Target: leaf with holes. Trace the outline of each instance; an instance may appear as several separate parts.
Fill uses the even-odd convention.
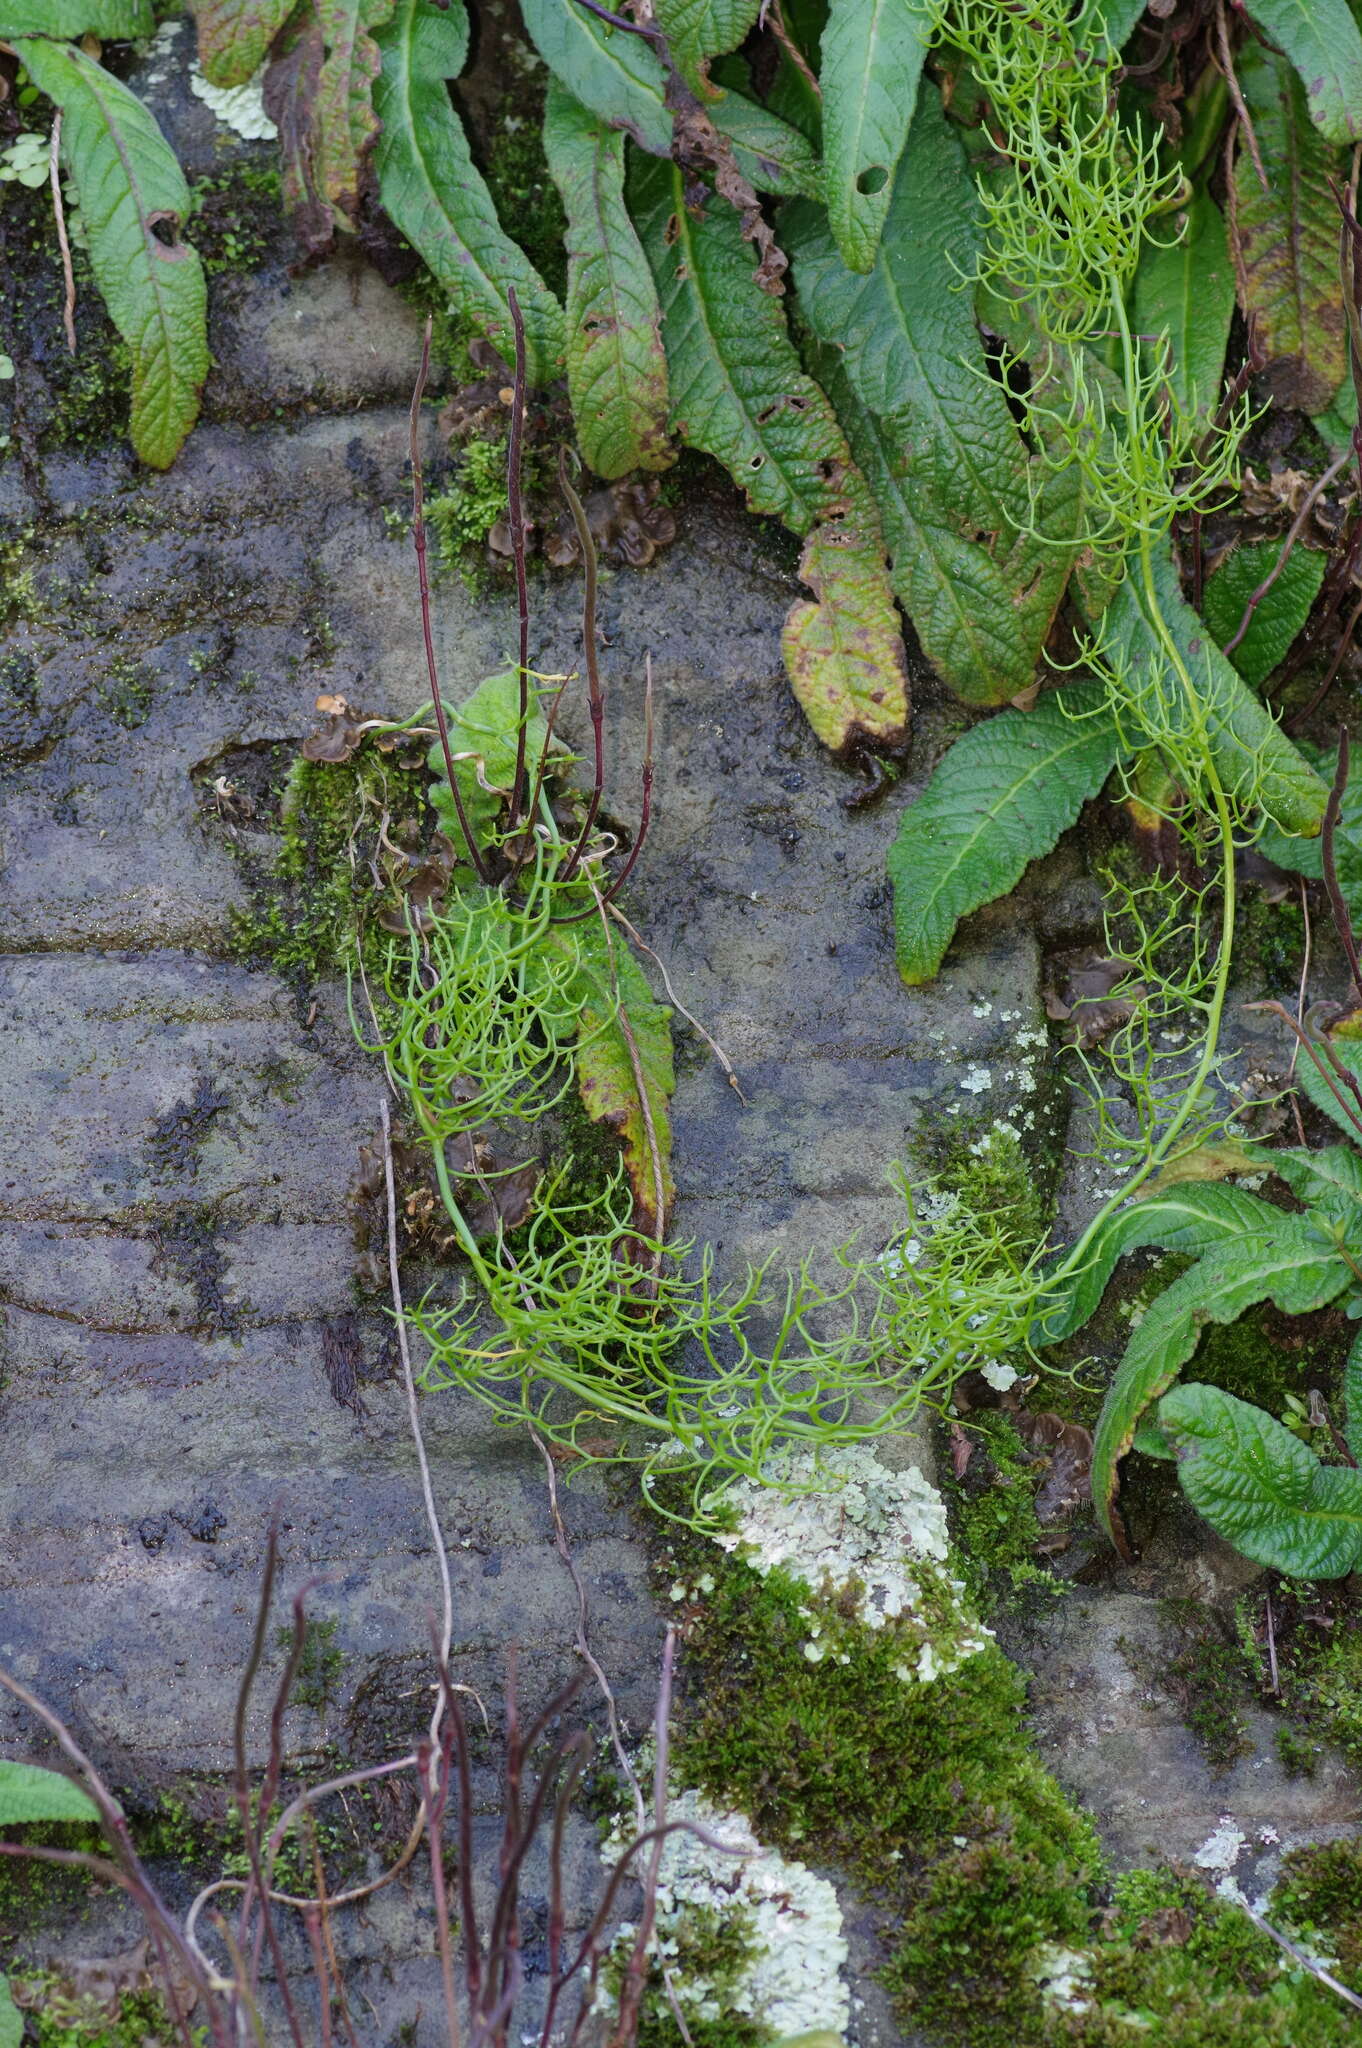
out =
[[[1310,124],[1304,90],[1288,63],[1250,45],[1239,57],[1240,81],[1268,179],[1265,192],[1245,140],[1239,137],[1229,191],[1231,240],[1243,309],[1254,321],[1256,338],[1267,359],[1261,383],[1281,405],[1317,413],[1330,405],[1347,369],[1346,325],[1339,283],[1339,211],[1330,189],[1330,178],[1346,184],[1346,158]]]
[[[99,1813],[94,1802],[78,1784],[58,1772],[25,1763],[0,1760],[0,1827],[41,1823],[98,1823]]]
[[[1362,1472],[1347,1467],[1325,1466],[1308,1446],[1265,1411],[1212,1386],[1189,1382],[1163,1398],[1158,1409],[1159,1426],[1175,1450],[1181,1484],[1191,1504],[1219,1534],[1252,1561],[1300,1580],[1344,1577],[1362,1562]]]
[[[667,433],[668,387],[657,297],[652,273],[623,202],[623,135],[593,115],[553,79],[545,104],[544,141],[550,171],[563,199],[567,220],[567,279],[566,338],[568,383],[579,446],[589,468],[600,477],[613,480],[635,468],[664,469],[673,459]]]
[[[840,747],[858,732],[886,741],[899,737],[907,725],[907,680],[874,506],[825,394],[801,369],[780,305],[755,285],[755,258],[731,209],[712,204],[698,220],[685,208],[681,174],[674,165],[638,160],[630,177],[630,203],[657,281],[671,384],[673,427],[689,444],[716,456],[745,491],[752,508],[777,517],[810,544],[803,557],[815,603],[797,603],[786,625],[786,651],[796,692],[826,743]],[[845,622],[834,614],[845,600]]]
[[[671,1138],[669,1106],[675,1083],[669,1008],[657,1002],[642,971],[619,931],[594,917],[574,925],[550,927],[543,943],[561,952],[574,947],[579,968],[580,1020],[576,1059],[580,1096],[589,1117],[617,1132],[635,1201],[635,1223],[650,1236],[662,1236],[675,1189],[670,1166]]]
[[[382,128],[374,156],[384,208],[461,310],[473,318],[509,361],[514,345],[506,287],[515,285],[525,324],[528,374],[533,384],[548,383],[559,373],[565,345],[561,307],[520,249],[502,232],[489,191],[473,164],[464,130],[449,100],[446,81],[457,74],[466,58],[468,29],[461,0],[454,0],[446,13],[430,0],[400,0],[392,20],[379,36],[383,66],[374,96]]]
[[[1083,803],[1098,793],[1119,756],[1119,734],[1106,711],[1103,687],[1089,682],[1044,696],[1032,712],[1006,711],[981,723],[955,742],[904,816],[887,861],[894,890],[896,943],[899,970],[910,987],[929,981],[936,974],[961,917],[1009,892],[1030,862],[1049,850],[1078,815]]]
[[[21,40],[14,44],[35,85],[63,110],[61,154],[78,192],[94,275],[113,322],[132,357],[131,439],[140,458],[153,467],[166,468],[174,458],[198,415],[201,388],[209,367],[204,273],[196,252],[178,238],[178,226],[189,210],[190,195],[181,170],[154,119],[141,102],[79,47],[38,40]]]
[[[1068,577],[1069,554],[1020,530],[1035,517],[1051,538],[1075,528],[1077,497],[1072,471],[1038,471],[1039,505],[1031,505],[1031,462],[1001,387],[990,374],[967,294],[949,287],[956,269],[969,271],[980,247],[977,201],[958,140],[948,127],[935,91],[924,89],[896,183],[885,234],[872,272],[863,279],[849,271],[838,253],[827,217],[810,205],[793,205],[782,214],[782,236],[790,253],[801,319],[822,345],[810,363],[830,395],[876,500],[891,558],[894,588],[931,662],[958,696],[982,705],[1004,702],[1028,688]]]
[[[1258,689],[1284,659],[1305,624],[1323,582],[1328,557],[1322,551],[1295,546],[1281,572],[1254,611],[1243,638],[1228,657],[1245,681]],[[1206,578],[1201,613],[1215,642],[1223,648],[1237,631],[1249,600],[1275,567],[1281,552],[1280,540],[1241,545]]]
[[[1344,144],[1362,137],[1362,35],[1346,0],[1251,0],[1247,10],[1254,22],[1287,55],[1304,85],[1311,121],[1329,141]]]
[[[717,98],[719,90],[710,80],[708,70],[710,59],[736,50],[754,26],[761,9],[761,0],[655,0],[654,16],[669,45],[678,68],[691,90],[704,99]]]
[[[1328,800],[1327,786],[1223,656],[1198,616],[1185,602],[1167,547],[1154,557],[1153,578],[1159,612],[1188,671],[1202,706],[1210,746],[1221,781],[1232,795],[1254,791],[1258,806],[1287,831],[1309,835],[1320,830]],[[1127,574],[1101,619],[1100,636],[1111,661],[1128,675],[1137,692],[1141,672],[1167,669],[1170,660],[1163,640],[1150,615],[1149,597],[1134,572]]]
[[[1092,1490],[1099,1517],[1116,1547],[1129,1556],[1129,1544],[1115,1514],[1119,1466],[1147,1409],[1166,1392],[1196,1349],[1205,1325],[1233,1323],[1248,1308],[1268,1300],[1287,1314],[1303,1314],[1325,1306],[1351,1283],[1351,1271],[1336,1251],[1321,1242],[1305,1218],[1280,1213],[1271,1227],[1247,1231],[1210,1250],[1152,1303],[1132,1336],[1103,1405],[1094,1434]]]
[[[1224,215],[1206,192],[1197,192],[1187,206],[1180,238],[1170,243],[1145,243],[1135,281],[1135,324],[1143,335],[1167,334],[1171,357],[1169,383],[1183,409],[1209,419],[1218,407],[1227,344],[1236,301],[1234,269],[1230,258]]]
[[[274,38],[294,9],[295,0],[193,0],[192,10],[197,26],[199,62],[208,81],[218,87],[229,88],[245,84],[261,65]]]
[[[888,214],[899,162],[909,135],[923,65],[938,11],[932,0],[832,0],[821,40],[820,80],[822,95],[825,195],[832,232],[843,261],[853,273],[871,270]]]
[[[1037,1343],[1057,1343],[1082,1327],[1094,1315],[1119,1260],[1135,1249],[1151,1246],[1199,1257],[1215,1245],[1252,1231],[1270,1229],[1280,1212],[1248,1191],[1211,1184],[1178,1184],[1114,1212],[1092,1243],[1087,1264],[1052,1300],[1035,1332]]]

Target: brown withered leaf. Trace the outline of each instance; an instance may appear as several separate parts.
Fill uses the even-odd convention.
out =
[[[357,224],[364,159],[379,129],[372,105],[372,87],[380,69],[381,55],[370,31],[389,20],[396,0],[307,0],[276,37],[263,88],[266,109],[279,131],[284,202],[305,258],[325,251],[337,227],[352,228]]]
[[[1046,1472],[1035,1498],[1036,1520],[1045,1527],[1064,1519],[1087,1499],[1092,1450],[1092,1436],[1085,1427],[1065,1420],[1053,1412],[1034,1413],[1020,1406],[1010,1410],[1010,1419],[1025,1447],[1034,1455],[1046,1459]]]
[[[659,481],[624,478],[588,495],[582,505],[599,558],[635,567],[648,567],[659,551],[673,542],[677,532],[675,516],[667,506],[658,503]],[[581,548],[573,521],[567,515],[545,539],[543,553],[553,567],[572,567],[581,565]]]
[[[362,743],[363,735],[360,726],[362,715],[351,707],[342,695],[324,694],[316,699],[316,709],[322,716],[322,722],[318,729],[304,739],[300,750],[304,760],[315,763],[342,763],[348,761]]]
[[[799,600],[790,608],[782,632],[782,650],[794,693],[818,738],[834,752],[866,747],[895,748],[907,737],[910,684],[884,542],[865,479],[849,463],[829,480],[828,505],[805,541],[798,572],[812,593],[812,601]]]
[[[1242,309],[1253,319],[1255,339],[1266,358],[1261,381],[1281,405],[1316,413],[1330,404],[1348,368],[1347,341],[1339,268],[1339,214],[1329,181],[1346,182],[1347,152],[1325,142],[1311,121],[1305,90],[1291,64],[1251,43],[1240,53],[1239,80],[1253,124],[1267,179],[1265,191],[1245,138],[1240,134],[1228,189],[1230,238]]]
[[[474,1237],[480,1240],[496,1235],[500,1230],[513,1230],[527,1219],[541,1174],[537,1162],[529,1162],[513,1172],[491,1179],[484,1176],[477,1182],[478,1199],[472,1199],[472,1186],[465,1189],[466,1199],[461,1202],[462,1213]]]
[[[1043,992],[1046,1014],[1052,1020],[1069,1024],[1068,1039],[1085,1050],[1100,1043],[1134,1014],[1135,1002],[1145,993],[1140,983],[1116,996],[1112,993],[1129,975],[1124,963],[1086,952],[1056,956],[1050,963]]]
[[[754,276],[758,287],[772,296],[783,296],[788,260],[764,216],[758,194],[739,169],[729,139],[722,135],[675,68],[671,69],[664,100],[673,117],[671,156],[685,175],[685,204],[694,212],[702,211],[709,194],[706,176],[712,176],[715,190],[734,207],[740,218],[743,239],[755,245],[759,260]]]

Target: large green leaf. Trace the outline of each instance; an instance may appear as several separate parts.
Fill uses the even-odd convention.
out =
[[[63,110],[61,153],[78,192],[92,267],[110,316],[132,355],[131,439],[139,456],[152,467],[165,468],[174,458],[198,415],[200,391],[209,367],[204,273],[197,254],[174,233],[189,210],[190,196],[180,167],[151,114],[130,91],[77,46],[23,39],[14,44],[35,85]]]
[[[1343,1384],[1344,1423],[1345,1439],[1352,1455],[1362,1464],[1362,1330],[1359,1331],[1350,1348],[1344,1367]]]
[[[791,257],[801,319],[822,344],[813,366],[831,395],[879,506],[898,595],[931,662],[956,693],[976,704],[1002,703],[1029,687],[1067,577],[1069,556],[1022,531],[1037,515],[1050,537],[1072,529],[1078,507],[1073,472],[1041,471],[1041,505],[1032,506],[1029,456],[1000,385],[990,376],[967,292],[955,288],[958,273],[969,271],[980,244],[977,199],[958,140],[945,121],[936,91],[923,89],[895,186],[887,225],[872,272],[864,278],[849,271],[837,250],[826,214],[808,205],[793,205],[782,215],[781,234]]]
[[[1142,335],[1168,334],[1171,355],[1170,384],[1184,410],[1210,416],[1218,406],[1227,343],[1235,305],[1235,277],[1228,247],[1224,217],[1205,191],[1196,193],[1186,210],[1184,230],[1176,241],[1145,245],[1135,280],[1135,324]]]
[[[1119,1260],[1134,1249],[1153,1246],[1199,1257],[1216,1244],[1254,1230],[1270,1229],[1280,1212],[1247,1191],[1212,1184],[1180,1183],[1113,1213],[1090,1247],[1088,1259],[1079,1273],[1050,1297],[1053,1302],[1036,1329],[1036,1342],[1056,1343],[1085,1325],[1096,1310]]]
[[[678,69],[693,91],[706,100],[717,95],[708,75],[709,59],[736,50],[753,27],[761,10],[761,0],[655,0],[653,14],[669,45]]]
[[[152,35],[156,24],[151,0],[0,0],[0,37],[7,40],[36,34],[75,40],[88,32],[107,40],[136,39]]]
[[[514,668],[486,679],[457,707],[446,706],[447,729],[459,790],[473,835],[481,846],[514,786],[519,722],[519,679]],[[462,832],[449,787],[443,748],[438,739],[428,750],[428,764],[436,779],[429,793],[441,827],[461,857],[464,849]],[[538,762],[548,741],[548,727],[531,686],[529,717],[526,723],[525,759]]]
[[[815,601],[794,606],[785,633],[792,682],[819,736],[840,747],[858,734],[881,741],[899,740],[907,724],[907,679],[875,508],[825,394],[801,369],[778,301],[755,285],[756,258],[732,209],[712,203],[698,219],[686,209],[680,171],[673,165],[638,159],[631,175],[629,199],[657,280],[671,385],[673,427],[689,443],[717,457],[741,486],[754,510],[774,515],[809,542],[802,567]]]
[[[1362,36],[1346,0],[1251,0],[1247,10],[1256,24],[1288,55],[1305,87],[1311,120],[1328,140],[1347,144],[1362,135]]]
[[[1123,1554],[1129,1549],[1115,1517],[1119,1465],[1147,1408],[1166,1392],[1195,1351],[1205,1325],[1234,1322],[1248,1308],[1268,1299],[1287,1314],[1305,1313],[1329,1304],[1351,1281],[1350,1269],[1337,1253],[1322,1243],[1303,1217],[1281,1214],[1270,1228],[1244,1232],[1213,1248],[1154,1301],[1133,1334],[1104,1403],[1093,1437],[1091,1480],[1093,1498],[1104,1527]]]
[[[932,0],[832,0],[821,43],[820,81],[822,96],[825,196],[833,234],[844,262],[854,272],[867,273],[873,265],[889,209],[896,173],[909,133],[923,64],[939,12]]]
[[[1284,568],[1253,613],[1246,633],[1228,657],[1245,681],[1257,689],[1285,657],[1307,619],[1322,584],[1328,557],[1321,551],[1297,546],[1291,551]],[[1248,600],[1273,569],[1281,551],[1280,540],[1241,545],[1205,580],[1201,612],[1214,641],[1223,647],[1237,631]]]
[[[1253,1561],[1296,1578],[1342,1578],[1362,1561],[1362,1472],[1346,1467],[1326,1467],[1296,1435],[1262,1410],[1214,1387],[1190,1382],[1160,1401],[1159,1424],[1175,1449],[1182,1486],[1193,1506],[1220,1535]]]
[[[580,102],[603,120],[626,131],[648,154],[666,158],[672,147],[673,117],[666,103],[667,72],[652,48],[640,36],[615,29],[571,0],[522,0],[521,11],[526,29],[549,68]],[[809,190],[815,179],[811,153],[804,138],[773,114],[730,91],[708,109],[716,128],[731,139],[738,170],[756,188],[781,193]]]
[[[193,0],[192,11],[196,19],[199,62],[208,81],[222,88],[244,85],[260,66],[276,34],[293,10],[295,0]]]
[[[1362,750],[1352,750],[1347,784],[1343,790],[1334,841],[1336,868],[1345,897],[1356,913],[1362,913]],[[1278,865],[1315,881],[1323,880],[1322,842],[1319,836],[1305,838],[1284,834],[1265,821],[1256,843],[1263,854]],[[1332,785],[1337,764],[1330,752],[1303,742],[1302,749]]]
[[[24,2030],[23,2015],[13,2002],[5,1976],[0,1973],[0,2048],[21,2048]]]
[[[1011,890],[1029,862],[1049,850],[1107,778],[1119,754],[1118,734],[1104,710],[1104,692],[1099,684],[1078,684],[1043,697],[1032,712],[1008,711],[982,722],[954,743],[904,817],[887,860],[895,897],[896,946],[899,968],[909,986],[930,980],[938,969],[960,918]]]
[[[1079,48],[1092,48],[1104,44],[1113,52],[1120,52],[1146,8],[1146,0],[1085,0],[1073,24],[1073,40]]]
[[[1351,1249],[1362,1250],[1362,1154],[1355,1147],[1333,1144],[1313,1151],[1257,1148],[1256,1156],[1285,1182],[1308,1208],[1312,1222],[1327,1235],[1336,1231]]]
[[[1330,405],[1347,368],[1346,327],[1339,280],[1339,215],[1329,180],[1346,182],[1345,153],[1330,146],[1310,123],[1304,90],[1288,63],[1250,45],[1239,58],[1239,76],[1268,180],[1264,191],[1250,151],[1240,137],[1230,186],[1231,232],[1243,308],[1254,320],[1255,338],[1267,358],[1262,383],[1282,405],[1317,413]]]
[[[661,469],[673,460],[667,434],[668,390],[666,361],[660,334],[660,312],[652,274],[623,202],[624,137],[578,103],[557,80],[552,80],[545,104],[544,139],[550,171],[563,199],[567,220],[566,248],[568,261],[566,329],[568,383],[579,446],[589,468],[602,478],[615,479],[635,468]]]
[[[1154,557],[1154,599],[1204,708],[1209,740],[1218,772],[1227,790],[1243,804],[1252,800],[1284,830],[1309,835],[1321,827],[1328,799],[1327,787],[1222,655],[1200,619],[1183,600],[1169,553],[1164,548]],[[1133,566],[1104,614],[1101,624],[1102,644],[1138,693],[1141,677],[1166,671],[1171,661],[1156,625],[1150,596]],[[1132,722],[1131,739],[1139,738]]]
[[[467,51],[467,23],[461,0],[442,11],[432,0],[399,0],[392,20],[379,36],[383,67],[375,89],[375,106],[383,127],[374,152],[383,206],[461,310],[470,313],[510,361],[514,343],[506,288],[514,284],[524,320],[530,382],[544,384],[560,373],[564,349],[562,309],[518,246],[502,232],[489,191],[472,161],[465,133],[450,101],[446,81],[461,70]]]
[[[89,1795],[74,1781],[55,1771],[23,1763],[0,1760],[0,1828],[44,1822],[65,1823],[98,1823],[100,1813]]]

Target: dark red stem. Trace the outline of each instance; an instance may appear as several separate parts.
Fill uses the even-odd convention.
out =
[[[519,701],[516,764],[508,816],[508,831],[513,835],[520,818],[526,773],[527,726],[529,713],[529,615],[525,528],[522,485],[524,427],[527,386],[525,335],[523,318],[514,286],[508,286],[508,302],[514,331],[515,357],[512,413],[507,462],[508,504],[518,605],[518,671]]]

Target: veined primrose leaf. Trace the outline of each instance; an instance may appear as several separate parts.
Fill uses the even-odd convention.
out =
[[[955,742],[904,816],[887,861],[894,892],[897,959],[903,977],[910,987],[930,980],[937,971],[961,917],[1011,890],[1031,860],[1048,851],[1103,784],[1119,756],[1119,737],[1104,707],[1105,691],[1097,684],[1083,682],[1045,696],[1030,713],[1008,710],[979,724]]]
[[[889,209],[896,173],[909,134],[923,65],[939,11],[933,0],[832,0],[821,40],[820,80],[822,95],[825,196],[833,235],[844,262],[853,272],[867,273],[873,265]]]
[[[627,132],[647,154],[667,158],[672,146],[673,117],[665,102],[667,74],[655,51],[639,36],[615,29],[571,0],[520,0],[524,25],[544,61],[571,93],[601,119]],[[734,157],[741,174],[758,189],[781,193],[807,190],[812,178],[811,153],[805,139],[776,116],[730,91],[708,108],[710,120],[733,142]]]
[[[25,1763],[0,1760],[0,1827],[46,1822],[98,1823],[98,1808],[86,1792],[72,1780],[58,1772]]]
[[[1068,575],[1069,555],[1050,541],[1075,525],[1078,498],[1073,472],[1040,471],[1039,504],[1031,504],[1031,461],[1001,388],[989,373],[967,290],[954,289],[957,272],[969,272],[979,246],[978,203],[959,142],[944,118],[936,91],[924,86],[894,189],[886,228],[870,275],[858,277],[840,259],[826,214],[806,204],[785,209],[780,231],[791,258],[801,318],[821,344],[812,367],[831,397],[878,505],[891,557],[894,588],[931,662],[956,693],[972,703],[1002,703],[1029,687]],[[1050,539],[1044,544],[1023,531],[1035,518]]]
[[[42,40],[18,40],[15,46],[35,85],[63,110],[61,154],[75,184],[88,237],[91,264],[110,316],[132,355],[131,441],[142,460],[158,469],[170,465],[198,415],[200,392],[209,367],[204,273],[196,252],[173,233],[189,210],[190,195],[178,163],[150,113],[132,93],[77,46]]]
[[[736,50],[750,32],[761,10],[761,0],[655,0],[654,15],[686,83],[702,99],[718,98],[718,89],[710,81],[708,67],[710,59]]]
[[[1358,1330],[1345,1363],[1343,1379],[1344,1428],[1345,1439],[1352,1454],[1362,1466],[1362,1329]]]
[[[1135,279],[1135,325],[1143,337],[1167,333],[1171,354],[1170,383],[1184,410],[1209,418],[1218,407],[1226,349],[1236,298],[1234,272],[1228,249],[1225,220],[1219,208],[1203,190],[1186,207],[1184,229],[1177,242],[1145,245]]]
[[[1214,1387],[1190,1382],[1160,1401],[1158,1422],[1175,1449],[1182,1486],[1193,1506],[1218,1533],[1249,1559],[1294,1577],[1307,1579],[1344,1577],[1362,1561],[1362,1471],[1324,1465],[1307,1445],[1266,1412]]]
[[[1210,746],[1225,789],[1245,803],[1251,798],[1286,831],[1310,835],[1320,830],[1329,795],[1325,784],[1222,655],[1199,618],[1184,601],[1168,551],[1160,549],[1153,566],[1158,606],[1205,710]],[[1145,593],[1135,572],[1128,573],[1101,619],[1102,643],[1138,689],[1140,675],[1166,672],[1171,664],[1164,642],[1152,622]],[[1133,721],[1129,739],[1137,744],[1139,735]]]
[[[1323,551],[1297,546],[1292,550],[1280,575],[1256,608],[1242,640],[1228,658],[1247,683],[1258,689],[1285,657],[1307,619],[1322,584],[1327,558]],[[1216,644],[1223,647],[1237,631],[1248,600],[1273,569],[1281,551],[1280,540],[1240,545],[1205,581],[1201,613]]]
[[[1036,1342],[1056,1343],[1082,1327],[1095,1312],[1119,1260],[1133,1250],[1150,1246],[1200,1256],[1216,1244],[1250,1231],[1270,1229],[1281,1212],[1245,1190],[1204,1183],[1179,1183],[1114,1212],[1092,1244],[1086,1265],[1058,1292],[1036,1329]]]
[[[635,468],[662,469],[674,459],[667,436],[668,385],[654,278],[623,202],[624,137],[576,101],[556,79],[551,81],[545,107],[544,138],[549,167],[566,208],[568,269],[566,319],[568,382],[579,445],[588,467],[599,477],[615,479]]]
[[[883,742],[897,741],[907,724],[907,677],[876,510],[824,392],[801,369],[778,302],[755,285],[755,257],[732,210],[713,201],[699,220],[687,211],[678,168],[639,158],[631,176],[629,199],[656,277],[670,374],[673,428],[687,441],[717,457],[745,491],[754,510],[774,515],[809,542],[802,566],[815,600],[793,606],[783,642],[794,688],[820,739],[839,748],[858,734]]]
[[[151,0],[0,0],[0,38],[11,40],[20,36],[39,35],[75,40],[89,32],[105,40],[130,40],[150,36],[154,31],[155,19]]]
[[[1285,1182],[1308,1209],[1312,1219],[1326,1228],[1339,1229],[1351,1249],[1362,1249],[1362,1152],[1351,1146],[1332,1144],[1313,1151],[1255,1148],[1258,1159]],[[1308,1057],[1302,1050],[1298,1065]]]
[[[1118,1550],[1128,1557],[1131,1549],[1115,1513],[1119,1462],[1130,1448],[1136,1428],[1150,1405],[1164,1395],[1196,1349],[1205,1325],[1234,1322],[1248,1308],[1269,1300],[1289,1315],[1305,1313],[1329,1304],[1352,1280],[1349,1268],[1338,1254],[1320,1241],[1304,1218],[1281,1213],[1270,1228],[1243,1232],[1211,1250],[1155,1300],[1133,1333],[1106,1398],[1094,1433],[1091,1472],[1092,1495],[1101,1521]]]
[[[1347,369],[1346,325],[1339,284],[1339,215],[1329,178],[1346,183],[1346,154],[1328,143],[1309,120],[1305,92],[1289,64],[1250,44],[1238,58],[1239,76],[1269,184],[1265,192],[1244,139],[1238,141],[1230,191],[1230,229],[1243,309],[1254,318],[1256,339],[1268,358],[1261,380],[1280,404],[1315,413],[1330,405]]]
[[[1345,900],[1362,912],[1362,749],[1351,753],[1349,776],[1343,792],[1335,837],[1335,863]],[[1283,868],[1315,881],[1323,880],[1322,843],[1318,836],[1305,838],[1283,833],[1265,820],[1256,843],[1264,856]],[[1331,752],[1302,741],[1302,750],[1331,784],[1337,764]]]
[[[260,66],[276,34],[293,11],[295,0],[193,0],[192,9],[197,25],[198,55],[205,77],[216,86],[227,88],[244,85]]]
[[[1122,49],[1145,11],[1147,0],[1086,0],[1073,25],[1073,38],[1077,47],[1094,49],[1104,44],[1113,54]]]
[[[1305,88],[1311,120],[1328,140],[1347,144],[1362,135],[1362,36],[1346,0],[1252,0],[1247,10],[1255,24],[1287,54]]]
[[[430,0],[399,0],[391,22],[379,34],[383,68],[375,89],[375,107],[382,125],[374,155],[383,207],[460,308],[472,314],[509,361],[513,353],[513,333],[506,292],[514,284],[524,320],[530,383],[544,384],[559,374],[564,347],[562,310],[520,248],[502,232],[490,193],[472,161],[463,127],[450,101],[445,81],[458,74],[466,57],[468,28],[461,0],[443,11]]]
[[[483,844],[514,784],[519,720],[519,682],[515,669],[486,678],[459,707],[446,706],[447,727],[460,793],[475,840]],[[428,751],[428,764],[436,778],[429,795],[442,829],[461,859],[464,855],[464,840],[449,787],[443,749],[437,738]],[[531,680],[525,756],[530,765],[539,761],[548,738],[547,722],[539,708],[534,685]]]

